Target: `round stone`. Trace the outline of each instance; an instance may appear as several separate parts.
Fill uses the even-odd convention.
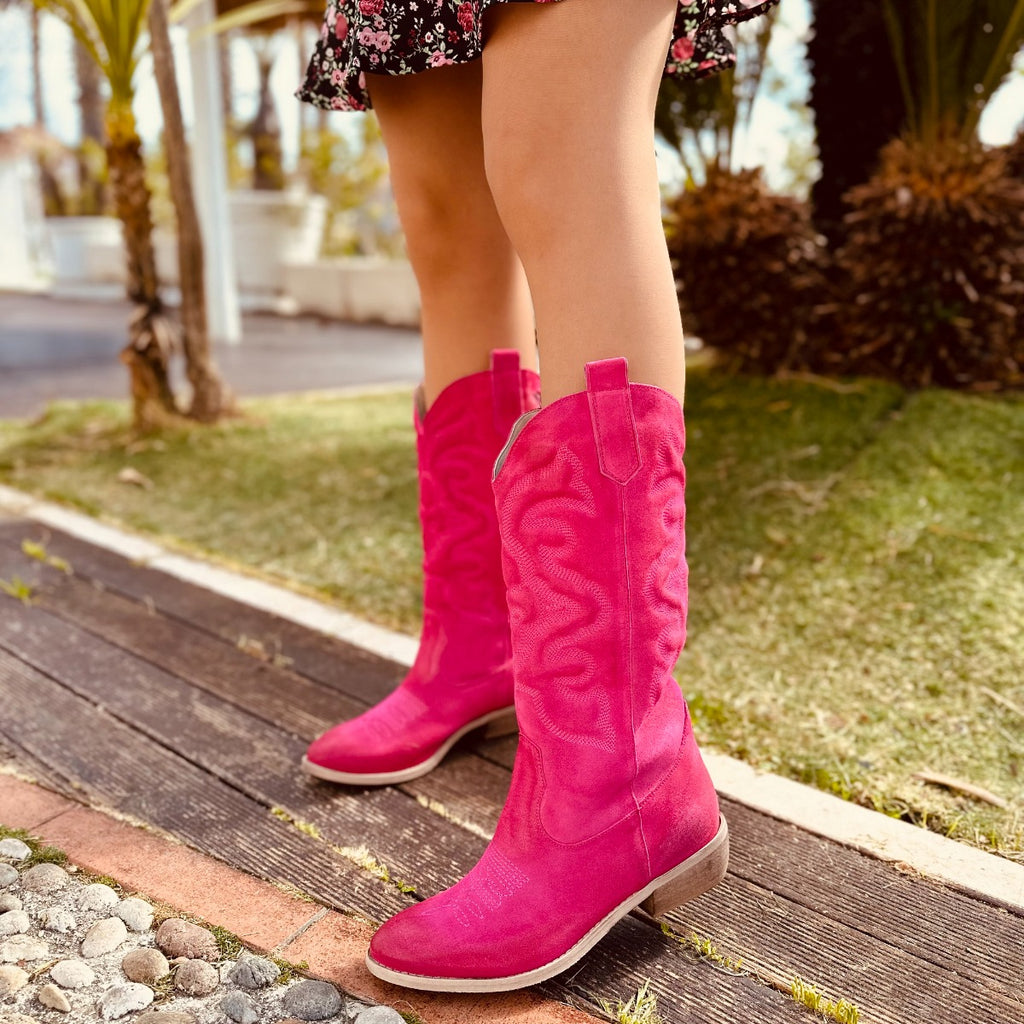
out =
[[[50,863],[40,863],[25,871],[21,878],[22,887],[28,891],[43,893],[49,893],[58,891],[64,888],[69,880],[69,875],[63,868],[56,864]]]
[[[29,974],[19,967],[6,964],[0,967],[0,1000],[12,996],[22,988],[29,981]]]
[[[116,1019],[134,1011],[144,1009],[152,1003],[154,998],[153,990],[144,984],[135,983],[117,984],[106,990],[100,998],[99,1003],[100,1013],[104,1020]]]
[[[76,918],[66,909],[59,907],[45,909],[40,916],[40,924],[43,929],[63,934],[67,934],[73,932],[77,926]]]
[[[197,1018],[190,1013],[163,1009],[147,1011],[134,1019],[133,1024],[197,1024]]]
[[[79,908],[85,911],[99,911],[108,910],[118,905],[120,898],[113,888],[103,883],[94,883],[85,887],[80,897]]]
[[[404,1018],[394,1009],[388,1006],[378,1005],[362,1009],[353,1019],[353,1024],[405,1024]]]
[[[174,987],[187,995],[197,997],[206,996],[213,992],[219,982],[219,976],[217,970],[206,961],[197,959],[187,959],[180,963],[175,972],[174,979]]]
[[[31,849],[27,844],[20,840],[15,838],[6,838],[0,841],[0,857],[16,860],[23,860],[31,854]]]
[[[127,939],[128,935],[126,926],[120,918],[107,918],[97,922],[90,928],[81,944],[81,955],[87,959],[96,957],[112,952]]]
[[[230,992],[220,1003],[220,1008],[229,1019],[239,1024],[254,1024],[258,1019],[258,1015],[250,999],[240,992]]]
[[[55,964],[50,970],[50,976],[55,983],[64,989],[76,989],[90,986],[95,980],[96,974],[89,965],[80,960],[68,959]]]
[[[17,963],[21,961],[32,961],[42,959],[49,954],[49,948],[46,942],[35,937],[19,934],[0,942],[0,963]]]
[[[37,993],[37,998],[41,1004],[48,1008],[56,1010],[63,1013],[68,1013],[71,1009],[71,1004],[67,996],[57,985],[51,983],[41,987]]]
[[[280,969],[276,964],[262,957],[250,957],[240,961],[234,966],[229,975],[229,980],[241,988],[248,990],[256,990],[265,988],[274,983],[280,974]]]
[[[129,897],[120,901],[114,911],[115,915],[121,919],[132,932],[146,932],[152,927],[153,919],[153,908],[145,901],[135,897]]]
[[[30,920],[27,913],[22,910],[11,910],[0,915],[0,936],[8,936],[23,933],[28,931],[30,927]]]
[[[9,886],[18,880],[19,875],[17,870],[8,864],[0,864],[0,888],[4,888]]]
[[[0,894],[0,913],[5,913],[14,910],[20,910],[24,907],[21,899],[8,893]]]
[[[170,958],[183,957],[191,959],[200,959],[215,962],[221,958],[220,951],[213,936],[209,931],[182,919],[174,918],[163,921],[156,932],[156,945]]]
[[[304,980],[288,989],[284,996],[283,1007],[287,1013],[304,1021],[322,1021],[334,1016],[342,1009],[343,1003],[342,998],[335,986],[327,982],[308,980]]]
[[[126,977],[131,981],[146,984],[154,984],[171,971],[167,958],[158,950],[147,946],[130,952],[122,959],[121,966]]]

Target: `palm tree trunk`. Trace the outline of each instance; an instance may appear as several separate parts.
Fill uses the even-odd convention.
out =
[[[103,214],[107,208],[106,186],[102,179],[93,173],[89,166],[88,147],[100,148],[104,147],[104,103],[101,84],[102,74],[87,50],[77,39],[73,42],[75,75],[78,87],[78,102],[81,118],[81,147],[78,154],[79,182],[83,200],[82,212],[93,214]]]
[[[842,242],[845,232],[842,219],[846,209],[841,197],[849,188],[867,181],[875,170],[881,146],[900,132],[908,116],[890,46],[880,0],[869,0],[853,7],[828,0],[812,0],[813,31],[808,44],[808,59],[812,74],[810,104],[815,114],[816,140],[823,172],[811,191],[815,225],[834,247]]]
[[[129,342],[120,357],[129,368],[134,411],[134,423],[138,429],[151,429],[178,418],[178,412],[168,372],[169,359],[173,346],[173,328],[166,318],[159,295],[152,236],[153,226],[150,209],[150,192],[146,181],[140,141],[130,106],[110,104],[106,120],[109,174],[117,213],[123,227],[127,265],[127,295],[135,307],[129,327]]]
[[[234,411],[233,398],[221,379],[211,356],[207,323],[204,274],[204,255],[201,231],[193,194],[187,147],[168,26],[166,0],[152,0],[149,9],[149,25],[154,66],[163,115],[170,187],[178,227],[178,259],[181,296],[182,338],[188,379],[193,389],[189,416],[202,422],[214,422],[225,414]]]
[[[31,66],[33,117],[34,126],[42,133],[46,131],[44,96],[42,78],[41,29],[39,9],[33,5],[30,10]],[[43,195],[45,212],[50,215],[64,216],[68,211],[66,198],[51,167],[47,153],[43,149],[36,158]]]
[[[256,52],[259,82],[258,107],[249,129],[253,147],[254,172],[253,177],[253,188],[257,190],[279,190],[284,188],[285,178],[282,161],[281,127],[270,84],[275,55],[272,41],[265,40],[259,45],[253,43]]]
[[[34,123],[36,128],[43,128],[45,124],[41,63],[40,10],[33,4],[30,8],[31,63],[33,109]]]

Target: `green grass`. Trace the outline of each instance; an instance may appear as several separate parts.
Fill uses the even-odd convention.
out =
[[[1024,400],[929,391],[908,395],[888,384],[758,380],[703,372],[692,374],[687,397],[688,556],[691,567],[689,642],[677,670],[704,744],[713,748],[1023,862],[1024,855],[1024,574]],[[311,396],[247,402],[248,420],[136,438],[128,431],[126,407],[110,403],[58,404],[34,424],[0,422],[0,480],[230,563],[248,565],[394,628],[416,632],[420,616],[415,470],[409,394],[352,399]],[[1006,809],[914,780],[915,771],[945,772],[1007,799]],[[152,482],[151,488],[117,482],[118,472],[129,467]]]
[[[600,1007],[614,1024],[663,1024],[663,1020],[658,1012],[656,996],[649,991],[650,982],[646,981],[627,1002],[618,1001],[614,1008],[607,1000],[601,1000]]]
[[[17,867],[25,870],[41,863],[53,863],[63,867],[67,864],[68,859],[66,854],[58,848],[44,844],[40,839],[26,830],[13,828],[0,824],[0,840],[7,838],[12,838],[20,840],[29,846],[31,852],[25,859],[16,863]]]

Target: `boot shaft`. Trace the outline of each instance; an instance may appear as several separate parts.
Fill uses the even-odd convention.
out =
[[[559,778],[559,799],[541,797],[543,827],[557,840],[575,843],[599,832],[642,803],[673,768],[687,728],[686,706],[672,673],[685,640],[686,606],[684,423],[679,401],[659,388],[628,383],[624,358],[587,364],[587,391],[568,396],[520,421],[496,468],[494,483],[513,643],[513,666],[520,731],[539,756],[543,778]]]
[[[424,414],[419,393],[414,407],[419,479],[419,507],[424,553],[424,623],[414,677],[429,679],[441,674],[456,678],[486,672],[508,660],[509,644],[504,582],[501,574],[500,544],[490,480],[492,468],[513,424],[522,414],[539,406],[540,380],[535,372],[520,368],[519,354],[513,350],[494,350],[489,370],[463,377],[448,385]]]

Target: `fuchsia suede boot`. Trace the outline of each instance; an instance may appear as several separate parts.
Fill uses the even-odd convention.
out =
[[[491,479],[494,462],[519,416],[539,406],[539,377],[533,371],[520,369],[517,351],[494,350],[490,370],[456,380],[441,393],[424,416],[421,390],[417,392],[414,415],[417,437],[421,521],[424,549],[424,621],[417,657],[405,679],[385,700],[356,718],[337,725],[313,742],[303,759],[303,768],[319,778],[356,785],[399,783],[422,775],[435,768],[458,738],[482,726],[495,736],[515,730],[509,624]]]
[[[517,988],[546,980],[575,963],[623,916],[639,905],[656,917],[700,895],[722,880],[728,863],[728,831],[692,732],[688,711],[672,671],[685,639],[686,593],[683,412],[676,398],[657,387],[628,383],[625,358],[587,363],[587,389],[521,418],[496,466],[494,483],[511,620],[516,704],[521,736],[509,794],[493,839],[477,865],[455,886],[393,916],[374,935],[366,962],[372,974],[395,984],[438,991],[488,992]]]

